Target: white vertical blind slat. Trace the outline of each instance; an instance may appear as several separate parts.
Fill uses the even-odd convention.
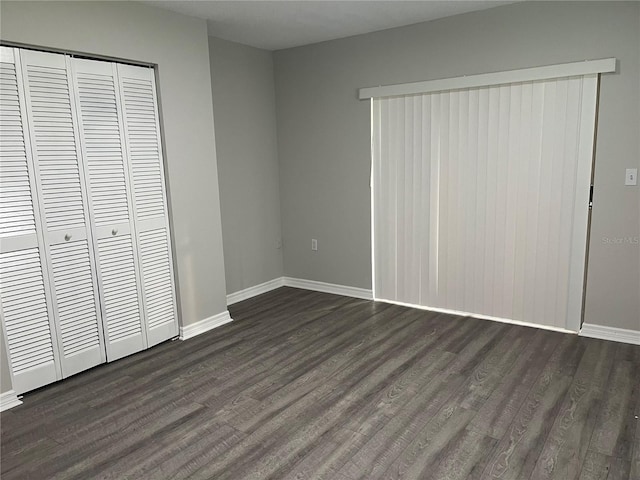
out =
[[[422,160],[423,156],[422,143],[424,135],[421,134],[423,128],[422,119],[422,112],[423,106],[421,97],[412,97],[413,108],[412,123],[415,127],[411,137],[413,155],[411,166],[411,194],[418,199],[414,205],[411,198],[406,199],[407,204],[411,206],[410,213],[410,224],[411,232],[410,245],[411,255],[416,261],[411,264],[411,267],[405,280],[408,284],[410,289],[408,297],[410,303],[415,303],[419,302],[420,287],[420,261],[421,257],[420,240],[421,229],[420,214],[421,207],[420,196],[420,189],[422,174]],[[415,282],[413,279],[419,279]]]
[[[429,239],[428,248],[428,272],[423,272],[423,277],[428,278],[427,288],[422,287],[424,296],[421,300],[421,304],[425,305],[430,301],[438,301],[440,293],[438,280],[439,276],[439,222],[440,200],[440,143],[438,139],[439,135],[440,115],[440,96],[436,94],[429,100],[430,106],[429,129],[431,133],[429,140],[431,161],[427,163],[429,167],[429,207],[427,221],[423,220],[427,225],[426,229],[429,234],[425,237]]]
[[[462,259],[465,270],[464,275],[461,280],[464,290],[464,305],[472,305],[474,300],[474,291],[473,286],[475,270],[474,266],[475,232],[476,228],[474,210],[475,212],[475,202],[471,201],[477,195],[477,188],[475,180],[477,176],[477,164],[478,108],[479,90],[473,90],[468,93],[468,99],[466,103],[466,111],[462,116],[463,123],[461,123],[465,130],[463,137],[464,141],[463,158],[468,158],[467,166],[468,170],[467,175],[462,175],[463,185],[460,192],[461,198],[464,203],[464,215],[461,215],[462,225],[464,252]]]
[[[484,268],[486,232],[487,228],[485,219],[487,214],[487,188],[488,143],[489,121],[489,112],[490,92],[488,88],[479,89],[478,115],[477,165],[475,213],[476,225],[474,239],[475,246],[474,250],[475,256],[473,281],[475,285],[472,305],[473,311],[484,311],[484,297],[485,277]]]
[[[495,191],[496,207],[494,249],[495,259],[493,300],[492,304],[498,316],[503,317],[505,297],[510,287],[509,282],[502,281],[505,277],[506,250],[507,238],[507,194],[509,187],[509,180],[508,176],[510,165],[508,154],[508,144],[510,137],[510,125],[509,121],[511,104],[511,90],[509,85],[499,86],[499,106],[496,142],[496,176]]]
[[[376,298],[526,322],[574,331],[579,329],[586,234],[597,79],[595,75],[378,99],[373,99],[373,216],[375,291]]]

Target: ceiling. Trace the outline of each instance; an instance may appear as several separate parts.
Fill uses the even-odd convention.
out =
[[[269,50],[277,50],[412,24],[473,11],[485,9],[514,2],[489,0],[408,1],[270,1],[142,0],[144,3],[207,20],[209,35]]]

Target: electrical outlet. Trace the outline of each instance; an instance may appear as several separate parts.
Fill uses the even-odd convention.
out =
[[[280,238],[279,237],[276,241],[276,249],[281,249],[282,247],[282,239]]]
[[[317,239],[312,239],[311,243],[311,247],[313,251],[317,251],[318,249]]]
[[[628,186],[636,186],[637,184],[637,168],[629,168],[631,169],[626,169],[625,180],[625,185]]]

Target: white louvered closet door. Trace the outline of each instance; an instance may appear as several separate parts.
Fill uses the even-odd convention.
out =
[[[45,385],[61,378],[54,325],[48,319],[52,309],[46,272],[43,262],[44,245],[38,233],[41,228],[37,202],[33,202],[31,193],[36,187],[28,132],[26,128],[26,111],[21,83],[20,60],[17,49],[0,47],[0,312],[3,316],[10,363],[13,374],[13,390],[20,393]]]
[[[117,64],[121,99],[123,107],[127,153],[130,169],[136,230],[138,237],[138,257],[141,264],[144,308],[148,335],[148,344],[151,346],[176,336],[178,332],[172,257],[161,143],[154,73],[154,69]]]
[[[84,160],[98,277],[107,356],[108,362],[147,348],[147,342],[141,296],[136,234],[134,229],[128,170],[124,145],[124,134],[118,88],[116,64],[105,62],[73,58],[72,62],[83,155]]]
[[[43,231],[51,289],[54,319],[57,329],[61,369],[65,377],[104,362],[105,356],[96,277],[93,261],[94,254],[89,226],[82,157],[78,138],[77,119],[70,80],[70,59],[63,55],[21,50],[22,71],[37,186],[37,196],[43,219]]]
[[[597,91],[597,74],[373,100],[374,285],[376,298],[575,331],[580,330]]]

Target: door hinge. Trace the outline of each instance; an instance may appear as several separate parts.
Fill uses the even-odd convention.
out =
[[[593,203],[593,198],[594,188],[593,184],[591,185],[590,186],[589,203],[589,209],[592,209]]]

